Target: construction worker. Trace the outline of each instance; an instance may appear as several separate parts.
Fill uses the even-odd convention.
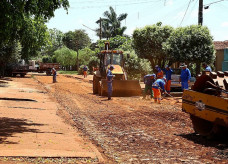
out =
[[[157,71],[156,78],[158,79],[162,79],[163,77],[163,72],[159,66],[157,65],[156,64],[155,68]]]
[[[166,82],[166,78],[161,78],[163,79],[157,79],[152,85],[152,87],[154,95],[154,101],[155,103],[159,103],[160,105],[161,101],[161,90],[166,93],[167,93],[164,87]]]
[[[108,92],[108,100],[111,100],[112,92],[112,84],[113,78],[116,76],[112,74],[112,72],[114,68],[113,64],[112,66],[111,64],[107,73],[107,78]]]
[[[173,70],[167,65],[166,65],[164,70],[163,68],[163,71],[166,75],[166,81],[165,90],[166,90],[168,94],[170,94],[171,88],[171,76],[173,72]]]
[[[83,73],[85,79],[87,76],[87,71],[88,69],[86,65],[84,65],[83,69]]]
[[[144,80],[145,88],[143,94],[143,99],[147,98],[146,97],[147,92],[149,91],[150,93],[150,97],[153,98],[152,84],[155,82],[156,75],[154,74],[149,74],[144,76]]]
[[[53,83],[57,82],[56,79],[57,73],[54,67],[52,69],[53,81]]]
[[[187,83],[190,83],[191,75],[191,73],[189,69],[188,69],[186,64],[184,63],[182,64],[181,64],[180,68],[182,68],[180,77],[179,82],[181,82],[182,91],[183,90],[188,90],[189,88],[189,84]]]
[[[205,63],[202,64],[202,65],[204,69],[204,71],[207,71],[212,72],[212,70],[210,66],[209,66]]]

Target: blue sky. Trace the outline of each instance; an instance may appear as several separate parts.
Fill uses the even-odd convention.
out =
[[[68,10],[68,15],[64,9],[59,9],[55,11],[55,17],[50,20],[47,24],[48,28],[55,28],[64,32],[73,31],[76,29],[83,29],[87,32],[89,36],[94,42],[99,39],[93,31],[88,28],[95,29],[99,27],[95,22],[101,17],[103,17],[103,13],[108,10],[109,12],[109,6],[113,7],[118,15],[122,13],[127,13],[128,15],[126,20],[122,21],[122,25],[127,27],[126,34],[131,35],[136,28],[141,28],[147,25],[155,24],[160,21],[165,25],[170,25],[174,27],[174,28],[184,26],[195,24],[198,24],[198,8],[199,0],[69,0],[70,6]],[[210,30],[211,34],[215,41],[221,41],[228,40],[228,0],[204,0],[204,5],[209,5],[209,9],[203,10],[203,25],[207,26]],[[83,24],[87,26],[88,27],[84,27]]]

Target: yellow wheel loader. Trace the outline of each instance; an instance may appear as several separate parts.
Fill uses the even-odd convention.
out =
[[[139,80],[127,80],[127,74],[124,69],[123,53],[122,51],[114,50],[109,50],[109,43],[105,42],[105,48],[106,50],[101,51],[98,55],[100,61],[99,68],[94,72],[93,79],[93,94],[98,94],[101,96],[107,96],[107,89],[108,91],[107,84],[107,79],[106,79],[108,68],[109,70],[110,65],[113,65],[115,69],[112,72],[113,75],[115,75],[113,82],[113,91],[112,96],[126,97],[129,96],[140,96],[142,92],[141,86],[140,85]]]
[[[223,134],[227,135],[228,127],[228,86],[227,82],[228,78],[228,72],[218,72],[217,74],[214,72],[210,73],[205,71],[196,81],[193,86],[191,90],[184,90],[182,100],[182,110],[190,114],[190,117],[192,121],[193,127],[196,133],[205,136],[211,136],[219,134],[225,135]]]

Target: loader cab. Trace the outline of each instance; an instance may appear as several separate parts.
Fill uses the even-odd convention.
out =
[[[105,51],[101,51],[100,55],[99,53],[100,61],[100,68],[101,74],[103,77],[106,76],[106,70],[108,69],[108,65],[118,65],[122,67],[123,67],[123,55],[122,51],[112,50],[103,50]]]

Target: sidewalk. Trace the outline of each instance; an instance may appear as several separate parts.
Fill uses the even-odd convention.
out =
[[[81,137],[79,132],[70,125],[65,123],[63,119],[57,115],[57,112],[61,111],[61,107],[50,98],[45,90],[42,89],[36,81],[31,78],[14,78],[13,81],[0,80],[0,156],[39,157],[70,157],[85,158],[98,159],[99,162],[103,162],[103,158],[95,146],[91,142],[86,140]]]

